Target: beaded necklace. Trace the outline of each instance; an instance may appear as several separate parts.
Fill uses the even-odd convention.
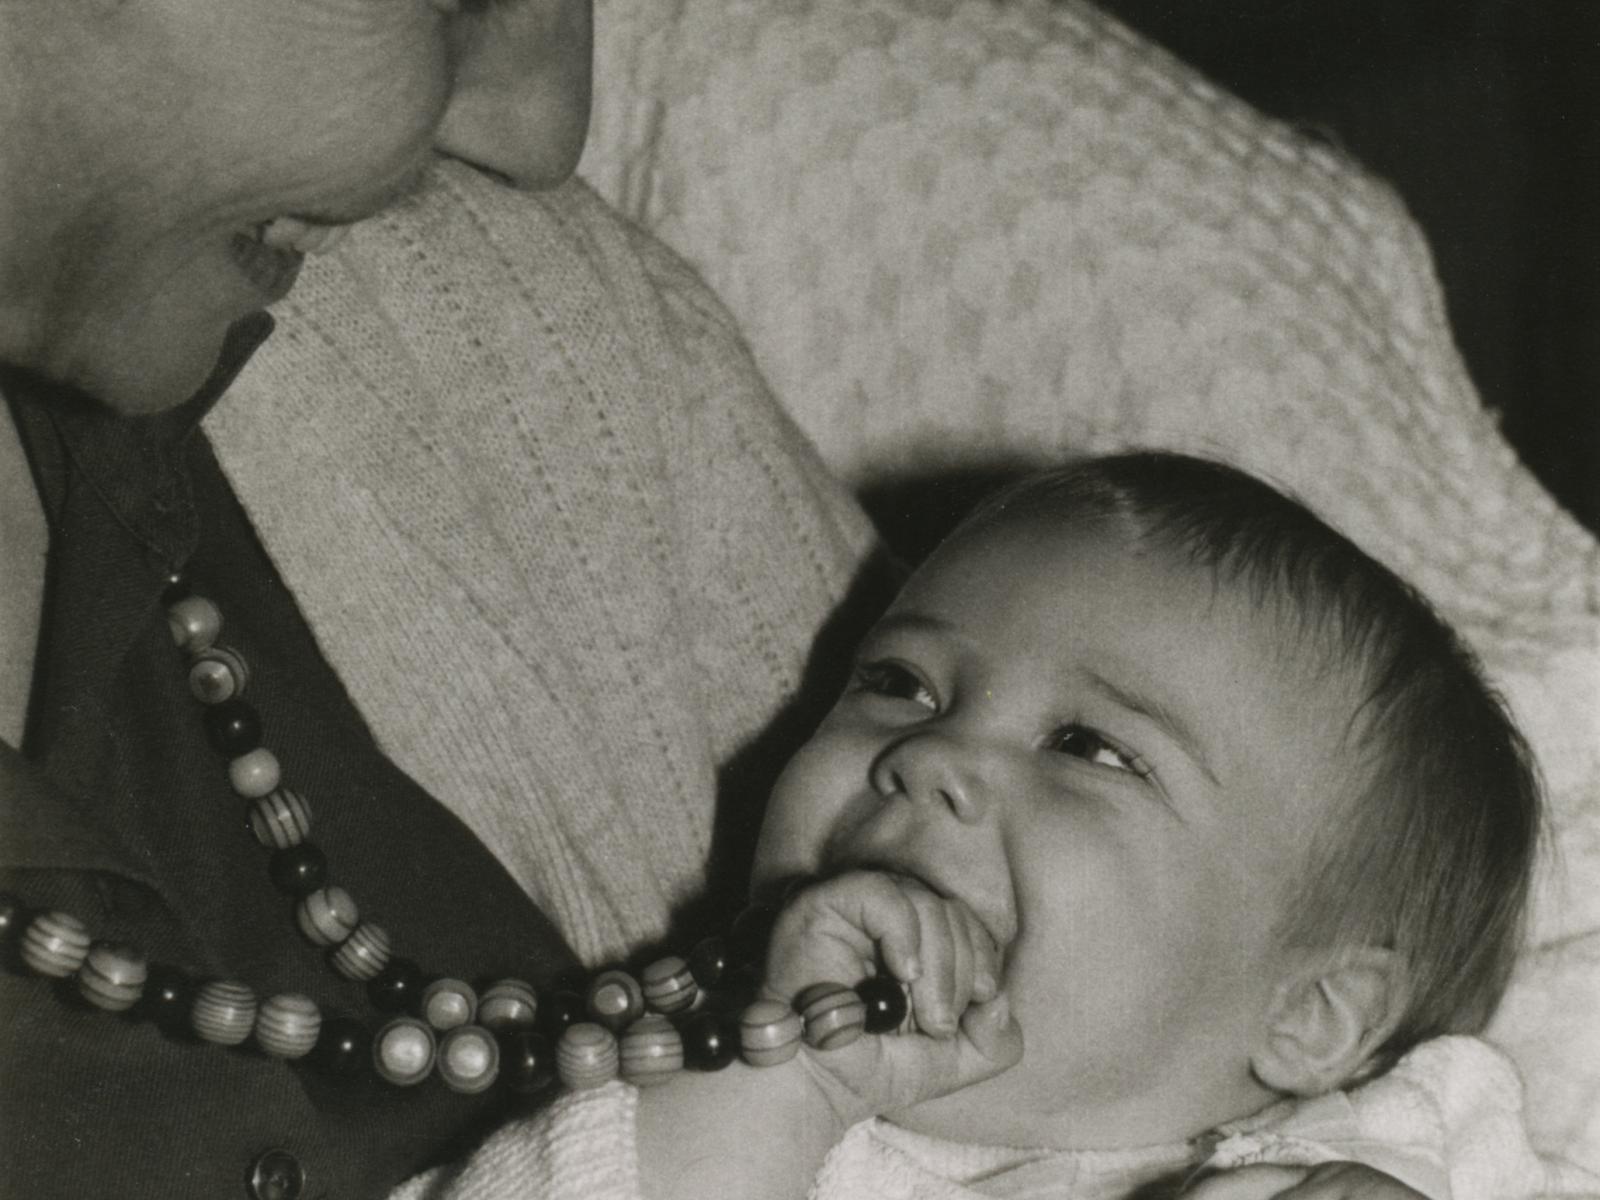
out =
[[[174,575],[162,597],[174,643],[186,659],[189,689],[201,706],[208,741],[226,760],[230,786],[247,804],[249,827],[268,855],[268,877],[295,902],[295,924],[309,943],[327,950],[331,969],[364,986],[373,1007],[391,1016],[374,1032],[353,1017],[325,1017],[310,996],[283,992],[262,999],[242,980],[193,981],[174,968],[151,964],[136,947],[95,940],[84,922],[64,911],[28,912],[18,897],[0,893],[0,941],[18,937],[21,962],[43,979],[74,980],[81,998],[107,1013],[135,1012],[224,1048],[253,1043],[270,1058],[307,1061],[337,1076],[371,1069],[393,1087],[415,1086],[434,1073],[450,1090],[473,1095],[499,1083],[516,1094],[538,1093],[557,1081],[575,1090],[599,1086],[619,1076],[641,1086],[664,1081],[681,1069],[720,1070],[738,1057],[755,1066],[775,1066],[796,1056],[802,1042],[823,1051],[898,1028],[907,1016],[906,994],[894,980],[879,975],[850,986],[828,982],[811,985],[790,1004],[770,999],[736,1002],[761,961],[774,909],[746,909],[725,935],[703,938],[686,957],[666,955],[635,974],[616,968],[600,971],[583,991],[539,992],[520,979],[501,979],[480,990],[450,975],[430,978],[414,961],[396,955],[389,931],[363,917],[352,895],[329,881],[328,861],[310,837],[313,810],[303,795],[283,785],[281,764],[262,742],[262,722],[242,696],[249,682],[249,666],[238,652],[218,642],[224,624],[217,606]]]

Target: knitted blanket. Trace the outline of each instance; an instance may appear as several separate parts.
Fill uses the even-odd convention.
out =
[[[1529,1076],[1530,1112],[1541,1141],[1600,1167],[1600,548],[1524,471],[1479,403],[1455,350],[1425,244],[1392,193],[1345,158],[1261,116],[1083,2],[1061,0],[598,0],[596,117],[581,171],[599,190],[693,261],[736,313],[778,395],[838,472],[858,486],[949,467],[1030,461],[1141,444],[1217,454],[1289,486],[1368,549],[1422,588],[1476,647],[1529,735],[1550,786],[1554,832],[1525,965],[1494,1031]]]

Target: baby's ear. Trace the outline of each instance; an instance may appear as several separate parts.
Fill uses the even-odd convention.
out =
[[[1312,1096],[1340,1087],[1356,1075],[1397,1026],[1405,1011],[1407,995],[1404,965],[1395,951],[1365,946],[1309,962],[1278,986],[1261,1043],[1250,1062],[1256,1080],[1272,1090],[1296,1096]]]

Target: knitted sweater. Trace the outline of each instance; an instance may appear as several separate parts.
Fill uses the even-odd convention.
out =
[[[309,263],[277,329],[206,425],[222,465],[331,662],[388,754],[477,833],[592,964],[664,935],[674,910],[703,885],[715,829],[736,846],[756,819],[760,795],[726,794],[716,826],[719,782],[733,789],[727,765],[794,697],[815,635],[869,555],[870,527],[767,393],[725,312],[683,264],[577,184],[538,198],[512,192],[462,167],[445,164],[412,201],[356,230],[340,253]]]

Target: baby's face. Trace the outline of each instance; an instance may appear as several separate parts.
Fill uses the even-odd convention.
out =
[[[861,647],[852,684],[778,781],[757,851],[756,881],[865,865],[900,872],[968,905],[1007,952],[1003,985],[1026,1037],[1022,1065],[986,1083],[895,1117],[903,1125],[964,1141],[1080,1147],[1131,1145],[1181,1138],[1255,1109],[1268,1098],[1248,1074],[1274,988],[1293,959],[1274,934],[1302,867],[1304,847],[1339,784],[1340,734],[1350,707],[1335,682],[1315,681],[1275,622],[1210,574],[1161,551],[1131,552],[1106,531],[1065,531],[1016,522],[941,551],[915,576]]]

